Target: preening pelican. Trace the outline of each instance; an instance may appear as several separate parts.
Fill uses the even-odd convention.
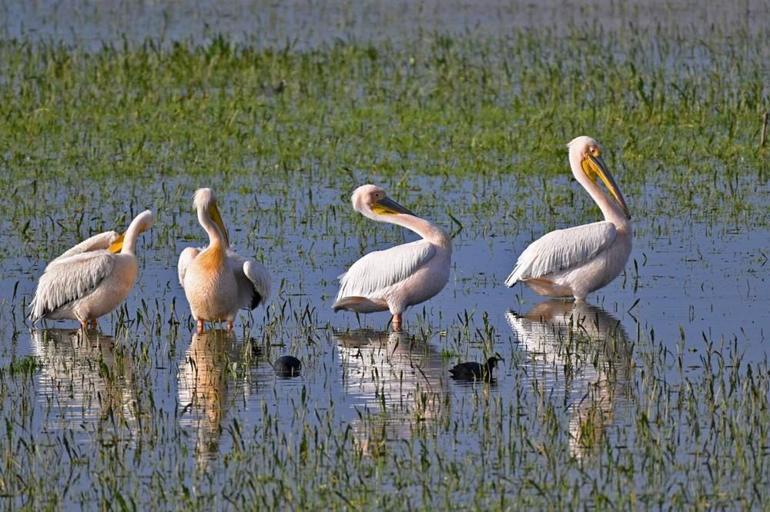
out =
[[[631,251],[633,235],[629,211],[623,196],[601,157],[601,148],[595,140],[585,135],[574,139],[568,144],[570,166],[575,177],[600,208],[604,216],[604,221],[551,232],[529,245],[519,257],[517,263],[505,283],[509,288],[522,281],[538,294],[556,297],[572,296],[579,301],[584,300],[587,294],[608,284],[622,271]],[[605,194],[595,180],[598,176],[611,194]]]
[[[194,203],[199,223],[209,236],[209,245],[205,249],[189,247],[183,250],[178,260],[178,276],[197,324],[197,331],[203,334],[206,322],[226,321],[228,330],[232,330],[234,320],[239,309],[253,309],[268,300],[270,293],[270,276],[264,266],[251,259],[243,258],[229,248],[229,238],[217,205],[216,199],[212,190],[208,188],[201,188],[194,193]]]
[[[372,220],[392,223],[409,229],[420,235],[423,239],[384,250],[369,253],[354,263],[347,272],[340,276],[340,288],[333,310],[337,311],[341,309],[364,313],[389,310],[392,315],[392,329],[399,332],[402,325],[402,313],[407,307],[426,301],[442,290],[448,281],[452,249],[450,237],[440,228],[414,214],[388,197],[383,189],[373,185],[363,185],[355,190],[351,198],[354,209]]]
[[[148,209],[134,218],[124,235],[109,231],[94,236],[78,244],[49,263],[39,281],[35,295],[31,303],[30,317],[33,322],[43,319],[69,319],[78,320],[83,328],[87,328],[89,323],[95,328],[99,317],[111,312],[123,302],[133,287],[138,271],[135,248],[138,235],[151,227],[154,221],[152,214]]]

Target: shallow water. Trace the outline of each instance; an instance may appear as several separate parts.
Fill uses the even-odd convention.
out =
[[[106,45],[138,44],[148,39],[165,46],[175,42],[205,43],[222,34],[232,40],[259,46],[287,47],[303,50],[342,41],[379,41],[408,40],[435,32],[458,35],[503,36],[520,29],[563,31],[570,27],[589,26],[600,31],[619,32],[630,29],[659,30],[672,34],[685,34],[699,37],[716,32],[727,35],[739,33],[755,36],[767,33],[766,20],[770,12],[770,4],[764,0],[752,0],[736,3],[699,2],[690,0],[667,0],[620,2],[600,0],[570,4],[554,0],[524,3],[489,0],[470,2],[462,0],[424,0],[413,2],[394,0],[379,2],[294,0],[281,2],[249,2],[241,0],[186,2],[147,2],[116,0],[94,3],[81,0],[68,0],[59,2],[4,0],[0,5],[0,34],[2,38],[60,42],[96,50]]]
[[[651,163],[627,180],[621,154],[609,161],[634,213],[635,246],[624,273],[582,305],[544,299],[520,286],[510,290],[501,285],[525,245],[551,229],[598,220],[598,210],[565,171],[552,179],[510,173],[416,177],[409,170],[409,155],[396,155],[407,162],[399,173],[320,169],[312,160],[305,171],[272,171],[261,159],[204,179],[147,172],[136,178],[45,180],[45,176],[23,177],[14,193],[18,209],[2,220],[0,305],[0,425],[6,476],[0,479],[0,503],[63,506],[70,508],[131,504],[144,508],[299,507],[376,505],[382,508],[473,506],[502,509],[510,503],[537,508],[662,506],[747,507],[763,503],[770,478],[767,365],[770,292],[766,286],[768,223],[762,214],[769,189],[761,169],[744,168],[730,184],[721,179],[721,163],[684,183],[676,168]],[[240,43],[311,48],[343,40],[372,41],[417,38],[432,30],[503,37],[514,28],[546,26],[551,30],[592,19],[599,33],[621,32],[632,24],[668,33],[717,34],[765,34],[768,2],[700,6],[693,2],[612,3],[601,0],[571,17],[556,16],[562,2],[543,2],[516,10],[491,1],[439,9],[435,3],[283,2],[246,8],[239,2],[164,5],[160,3],[3,2],[1,36],[84,45],[88,49],[147,38],[204,43],[220,31]],[[455,234],[451,279],[439,296],[406,312],[406,333],[389,333],[387,314],[332,313],[338,275],[364,253],[416,238],[400,228],[375,224],[352,211],[348,194],[364,181],[382,184],[398,201]],[[140,278],[124,307],[100,321],[100,330],[81,334],[72,322],[52,322],[32,328],[23,317],[45,262],[91,233],[122,228],[144,207],[156,211],[157,224],[139,240]],[[214,186],[235,249],[262,261],[273,275],[274,294],[267,308],[241,314],[232,335],[216,329],[197,336],[175,270],[180,250],[205,242],[190,203],[198,186]],[[482,361],[495,351],[504,357],[491,384],[452,381],[447,370],[460,361]],[[284,353],[302,359],[299,377],[276,377],[271,362]],[[676,65],[707,58],[694,55],[676,55]],[[517,155],[499,155],[501,165],[519,161]],[[734,213],[747,205],[759,215]]]
[[[249,446],[294,446],[315,429],[345,434],[360,455],[374,457],[393,452],[414,458],[412,441],[429,440],[436,453],[448,449],[458,461],[485,447],[484,422],[499,422],[506,433],[515,428],[507,411],[523,411],[529,428],[548,430],[547,422],[535,419],[549,409],[564,426],[569,455],[579,459],[591,455],[602,441],[625,447],[634,435],[633,405],[645,401],[638,371],[651,356],[663,363],[661,377],[672,383],[706,372],[704,356],[716,347],[726,362],[739,353],[745,362],[767,361],[764,333],[770,328],[763,242],[768,232],[667,218],[665,236],[655,235],[657,220],[637,215],[635,246],[625,273],[580,307],[564,301],[547,301],[522,288],[506,289],[502,283],[520,249],[545,229],[537,222],[511,224],[504,210],[475,219],[469,197],[496,187],[489,177],[417,179],[412,190],[393,193],[399,201],[450,229],[458,229],[445,212],[448,204],[464,227],[456,233],[451,281],[439,296],[408,311],[406,333],[387,333],[388,314],[357,315],[331,312],[339,272],[365,252],[415,238],[399,229],[370,223],[351,211],[342,189],[321,188],[308,200],[305,175],[293,175],[282,200],[297,205],[292,216],[282,217],[264,200],[256,207],[248,180],[236,177],[218,193],[235,248],[244,254],[258,254],[273,274],[276,293],[268,308],[240,314],[233,336],[216,330],[196,336],[175,270],[177,251],[203,239],[189,201],[194,187],[183,181],[165,184],[180,201],[157,203],[158,222],[138,243],[142,274],[124,309],[101,321],[101,332],[78,333],[71,322],[48,323],[48,329],[30,330],[23,320],[22,304],[28,303],[45,259],[19,257],[4,262],[2,336],[11,341],[0,348],[0,367],[31,354],[40,366],[28,380],[5,380],[4,408],[23,408],[23,427],[30,437],[55,448],[65,442],[84,462],[69,503],[87,491],[105,445],[134,458],[137,473],[146,476],[181,465],[182,482],[195,482],[201,495],[214,496],[228,483],[227,458]],[[452,382],[447,369],[461,360],[481,360],[495,351],[504,357],[492,384]],[[270,363],[284,353],[303,360],[301,377],[276,378]],[[528,182],[509,178],[510,201],[521,200],[536,219],[538,198],[525,199]],[[586,200],[577,199],[580,222],[599,214]],[[52,255],[73,243],[73,236],[52,239]],[[576,222],[567,215],[559,215],[558,226]],[[419,502],[421,489],[413,488],[406,494]],[[477,204],[487,204],[489,196],[480,195]],[[640,198],[636,208],[642,210],[648,200]],[[577,185],[564,180],[561,186],[576,189]]]

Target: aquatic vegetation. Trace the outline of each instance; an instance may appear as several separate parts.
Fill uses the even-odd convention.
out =
[[[0,204],[3,243],[0,247],[0,501],[9,508],[389,508],[752,508],[767,503],[770,375],[763,341],[767,327],[767,150],[757,145],[768,98],[766,49],[744,34],[682,38],[652,29],[606,33],[591,26],[559,31],[513,29],[500,35],[422,33],[419,38],[394,41],[343,41],[315,47],[261,47],[215,38],[209,44],[126,44],[94,49],[6,40],[0,42],[0,184],[12,199]],[[610,167],[634,202],[636,245],[623,274],[591,298],[595,306],[545,303],[524,289],[506,290],[501,284],[522,247],[549,230],[595,219],[597,211],[564,172],[567,142],[583,132],[602,140]],[[381,332],[388,318],[332,314],[338,272],[361,254],[412,239],[397,228],[371,229],[371,223],[350,211],[348,197],[356,185],[374,181],[452,234],[453,262],[445,291],[411,310],[406,333]],[[25,320],[35,281],[47,261],[86,236],[126,222],[147,206],[158,212],[156,224],[144,237],[139,280],[130,297],[96,331],[30,329]],[[234,221],[228,235],[242,254],[272,263],[274,297],[269,306],[240,316],[233,333],[196,334],[175,269],[178,252],[201,237],[189,200],[195,188],[216,183],[222,216]],[[499,352],[494,382],[454,382],[447,371],[459,360],[481,361]],[[279,379],[270,361],[286,353],[303,362],[300,376]]]

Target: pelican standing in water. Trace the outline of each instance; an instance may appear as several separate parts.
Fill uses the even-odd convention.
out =
[[[505,282],[509,288],[522,281],[538,294],[556,297],[572,297],[582,302],[587,294],[603,287],[612,281],[623,269],[631,251],[633,235],[629,211],[623,196],[601,157],[601,148],[595,140],[586,136],[579,136],[568,144],[570,165],[575,178],[589,194],[602,211],[605,221],[550,232],[529,245],[519,257],[514,269]],[[603,182],[610,194],[605,194],[596,181],[597,177]]]
[[[71,319],[79,321],[84,330],[90,325],[96,329],[98,318],[111,312],[123,302],[130,292],[138,275],[138,268],[135,249],[138,236],[153,225],[154,217],[148,209],[134,218],[124,235],[109,231],[93,236],[70,249],[48,264],[39,281],[31,306],[30,318],[33,322],[43,319]]]
[[[422,239],[380,251],[369,253],[354,263],[347,272],[340,276],[340,287],[336,301],[333,306],[334,311],[345,310],[366,313],[390,310],[392,317],[392,329],[399,332],[402,327],[402,314],[407,307],[424,302],[442,290],[448,281],[452,247],[450,237],[440,228],[414,214],[388,197],[382,188],[372,185],[363,185],[354,191],[351,200],[354,210],[375,221],[392,223],[409,229],[420,235]]]
[[[270,294],[270,275],[263,265],[251,259],[243,258],[230,249],[228,234],[219,211],[213,191],[208,188],[201,188],[194,193],[194,203],[199,223],[209,236],[209,245],[205,249],[189,247],[183,250],[178,260],[178,277],[190,306],[193,317],[196,321],[198,334],[205,332],[205,321],[212,322],[226,321],[228,330],[233,330],[233,323],[239,309],[254,309],[268,299]]]

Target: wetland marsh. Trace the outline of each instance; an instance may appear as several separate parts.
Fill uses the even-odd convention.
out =
[[[185,13],[172,12],[163,44],[140,31],[124,39],[80,40],[45,16],[5,25],[0,50],[0,184],[6,195],[0,218],[0,504],[5,508],[65,508],[505,509],[766,508],[770,483],[770,369],[766,337],[770,328],[768,147],[759,147],[762,114],[770,108],[770,67],[766,3],[748,3],[742,24],[694,18],[674,27],[625,13],[602,23],[553,25],[497,22],[467,30],[438,16],[429,30],[409,25],[401,38],[394,23],[367,39],[367,24],[379,26],[377,14],[341,2],[333,12],[350,10],[349,23],[305,45],[270,44],[271,37],[218,36],[216,19],[204,38],[195,39],[195,25],[172,26]],[[634,248],[625,272],[581,306],[545,300],[520,286],[509,290],[502,284],[524,246],[548,230],[597,220],[601,214],[568,173],[565,144],[582,133],[596,137],[634,215]],[[438,296],[407,311],[405,333],[387,332],[388,314],[332,313],[338,275],[364,253],[415,238],[400,228],[373,223],[350,209],[349,196],[357,184],[380,183],[400,203],[454,233],[450,282]],[[32,327],[24,316],[45,263],[91,233],[120,228],[145,207],[155,211],[157,222],[139,241],[140,278],[125,304],[85,336],[65,321]],[[180,250],[205,240],[192,207],[192,193],[201,185],[214,188],[234,247],[268,266],[275,290],[267,308],[241,313],[232,336],[215,329],[198,336],[174,267]],[[482,361],[496,352],[504,357],[490,384],[455,382],[447,371],[459,361]],[[299,377],[277,377],[271,363],[286,353],[303,361]],[[115,26],[83,7],[83,35]],[[278,12],[274,40],[310,23],[301,13],[286,25]],[[4,11],[30,17],[29,12],[7,2]]]

